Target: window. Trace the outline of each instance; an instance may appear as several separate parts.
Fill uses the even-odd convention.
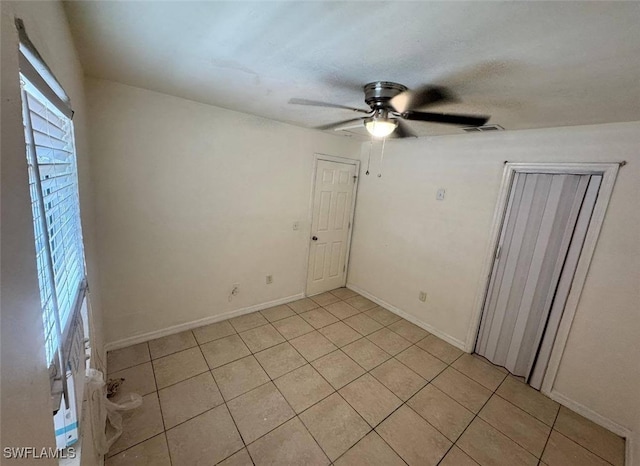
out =
[[[45,337],[45,355],[50,375],[54,430],[58,449],[67,447],[77,442],[79,433],[77,391],[82,397],[84,366],[84,334],[81,312],[87,290],[80,213],[72,112],[68,97],[27,36],[22,20],[15,18],[20,42],[19,56],[22,109],[26,147],[26,154],[34,227],[37,268]]]
[[[22,74],[23,115],[34,225],[37,265],[45,334],[46,362],[51,363],[61,345],[60,338],[68,327],[85,274],[80,218],[76,163],[72,121],[61,112]]]

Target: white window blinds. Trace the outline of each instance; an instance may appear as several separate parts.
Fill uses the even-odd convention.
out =
[[[72,121],[53,105],[25,76],[21,75],[23,106],[23,115],[34,225],[38,274],[44,325],[47,363],[55,363],[56,352],[62,348],[61,340],[71,320],[85,276],[84,258],[80,218],[76,162]]]

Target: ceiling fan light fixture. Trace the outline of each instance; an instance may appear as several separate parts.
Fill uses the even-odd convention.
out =
[[[378,138],[382,138],[386,137],[392,133],[396,128],[398,124],[397,121],[389,119],[370,118],[365,121],[365,127],[368,132],[374,137]]]

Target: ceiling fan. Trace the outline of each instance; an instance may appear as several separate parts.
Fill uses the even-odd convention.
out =
[[[436,113],[416,111],[420,108],[438,103],[457,102],[456,98],[447,88],[436,86],[423,86],[416,90],[410,90],[404,85],[386,81],[376,81],[364,85],[365,101],[369,106],[368,110],[341,105],[297,98],[290,99],[289,104],[305,105],[346,109],[367,115],[322,126],[316,129],[345,129],[363,125],[373,137],[384,138],[388,136],[399,138],[417,137],[403,120],[418,121],[474,127],[483,125],[489,120],[490,116]]]

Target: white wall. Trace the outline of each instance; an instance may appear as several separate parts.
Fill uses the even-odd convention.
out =
[[[3,2],[1,6],[2,13],[1,138],[2,243],[1,286],[2,292],[1,339],[1,400],[2,446],[55,446],[47,370],[45,362],[43,329],[36,269],[34,238],[22,117],[18,71],[18,45],[13,16],[23,18],[29,36],[70,97],[75,114],[74,119],[78,165],[80,197],[86,256],[93,301],[94,347],[98,353],[102,348],[102,324],[100,316],[100,298],[94,249],[93,209],[85,118],[83,74],[68,28],[67,21],[61,3],[55,1],[39,2]]]
[[[385,150],[383,177],[361,176],[348,282],[401,309],[464,346],[472,320],[476,296],[484,291],[486,280],[481,271],[489,246],[489,235],[505,160],[525,162],[629,161],[620,171],[553,390],[630,430],[634,427],[640,407],[639,387],[640,383],[640,247],[640,122],[605,125],[426,138],[388,142]],[[446,188],[445,201],[435,201],[438,188]],[[417,301],[419,290],[428,292],[427,304]],[[365,167],[368,146],[366,142],[361,149]],[[379,159],[380,149],[377,145],[373,151],[374,162]]]
[[[99,248],[107,341],[112,342],[223,314],[238,309],[300,294],[305,288],[309,228],[308,217],[314,152],[357,158],[360,145],[348,138],[330,135],[108,81],[88,79],[87,83],[97,200]],[[228,298],[233,283],[240,283],[240,294],[230,302]],[[273,284],[265,285],[266,274],[273,274]],[[293,221],[300,221],[300,230],[292,231]]]

